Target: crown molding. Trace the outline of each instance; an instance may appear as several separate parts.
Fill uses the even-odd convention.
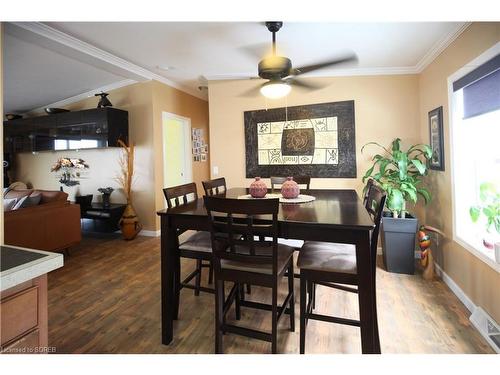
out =
[[[464,22],[458,26],[447,35],[433,45],[431,48],[415,66],[416,73],[420,73],[438,57],[443,51],[465,31],[473,22]]]
[[[124,80],[120,81],[91,90],[68,98],[33,109],[25,113],[28,115],[33,115],[41,113],[39,112],[44,112],[45,108],[49,108],[52,107],[57,108],[61,107],[86,99],[90,97],[94,97],[94,94],[100,92],[107,92],[123,87],[136,83],[138,82],[129,78]]]
[[[333,77],[356,76],[390,75],[397,75],[416,74],[418,73],[415,67],[381,67],[377,68],[362,68],[340,69],[326,73],[317,72],[319,73],[308,74],[306,78],[324,78]],[[207,75],[205,76],[208,81],[239,80],[245,79],[252,80],[260,77],[255,77],[255,73],[238,73],[234,74]]]
[[[103,63],[113,67],[118,68],[120,74],[130,79],[138,81],[155,80],[206,101],[204,93],[179,84],[163,76],[137,65],[65,33],[40,22],[11,22],[10,24],[22,30],[12,30],[12,27],[8,28],[11,34],[19,36],[24,32],[29,32],[48,41],[52,42],[53,47],[60,53],[67,54],[68,51],[61,52],[61,47],[75,51],[82,57],[84,61],[93,65],[98,62],[97,66],[103,67]],[[70,57],[74,57],[73,53],[69,53]],[[43,44],[47,47],[47,42]]]

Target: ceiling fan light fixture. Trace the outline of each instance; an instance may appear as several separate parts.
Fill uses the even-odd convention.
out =
[[[290,93],[291,89],[290,85],[284,82],[280,81],[271,81],[264,84],[260,89],[261,94],[267,98],[272,99],[278,99],[286,96]]]

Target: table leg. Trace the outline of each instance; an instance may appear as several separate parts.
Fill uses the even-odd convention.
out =
[[[363,354],[375,354],[380,353],[380,345],[375,343],[378,339],[378,335],[374,334],[377,328],[376,319],[376,311],[373,307],[375,303],[375,289],[370,248],[369,233],[367,231],[359,234],[359,238],[356,244],[357,260],[358,273],[359,277],[358,295],[360,311],[361,332],[362,350]]]
[[[178,319],[179,311],[179,304],[181,285],[180,287],[181,279],[180,256],[178,247],[178,243],[176,239],[175,247],[170,249],[174,254],[174,266],[175,264],[174,273],[174,296],[173,311],[174,309],[173,315],[173,319],[176,320]]]
[[[162,326],[162,344],[166,345],[170,344],[173,338],[174,299],[174,295],[175,253],[173,246],[172,246],[175,235],[169,227],[169,221],[167,216],[162,216],[161,219],[161,294],[162,302],[161,306]]]

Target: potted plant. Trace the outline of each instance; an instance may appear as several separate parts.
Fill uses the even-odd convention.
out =
[[[483,239],[484,246],[491,250],[495,249],[495,259],[497,263],[500,263],[500,193],[494,184],[488,182],[480,183],[480,195],[479,193],[480,204],[470,208],[469,212],[471,219],[474,223],[478,222],[482,214],[484,216],[487,235]],[[492,227],[494,228],[494,232],[492,234]]]
[[[421,186],[423,176],[428,173],[427,162],[432,156],[432,149],[427,145],[423,144],[413,145],[405,151],[401,149],[401,139],[397,138],[392,142],[390,150],[375,142],[370,142],[364,145],[361,151],[371,144],[381,149],[383,153],[374,155],[372,159],[374,163],[366,172],[363,178],[363,182],[370,178],[387,193],[386,207],[390,210],[390,215],[384,215],[382,222],[382,243],[384,264],[387,270],[391,272],[413,274],[415,267],[414,253],[415,249],[415,237],[418,226],[418,219],[407,212],[407,202],[416,203],[420,195],[426,203],[430,201],[431,196],[428,190]]]

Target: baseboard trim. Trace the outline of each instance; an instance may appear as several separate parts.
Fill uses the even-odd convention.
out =
[[[475,305],[472,301],[458,285],[454,281],[449,275],[445,273],[441,267],[436,263],[435,264],[436,273],[440,276],[443,281],[452,291],[457,297],[465,306],[471,314],[469,317],[473,327],[477,330],[497,354],[500,352],[498,347],[494,343],[486,331],[479,326],[477,322],[479,318],[477,317],[481,317],[484,319],[489,318],[490,320],[494,320],[487,315],[481,307]]]
[[[138,235],[142,236],[151,237],[159,237],[161,232],[160,230],[155,231],[147,230],[141,230]]]
[[[471,313],[473,313],[477,307],[472,301],[465,293],[454,281],[449,275],[445,273],[441,267],[435,262],[435,267],[437,275],[440,276],[443,281],[452,291]]]

